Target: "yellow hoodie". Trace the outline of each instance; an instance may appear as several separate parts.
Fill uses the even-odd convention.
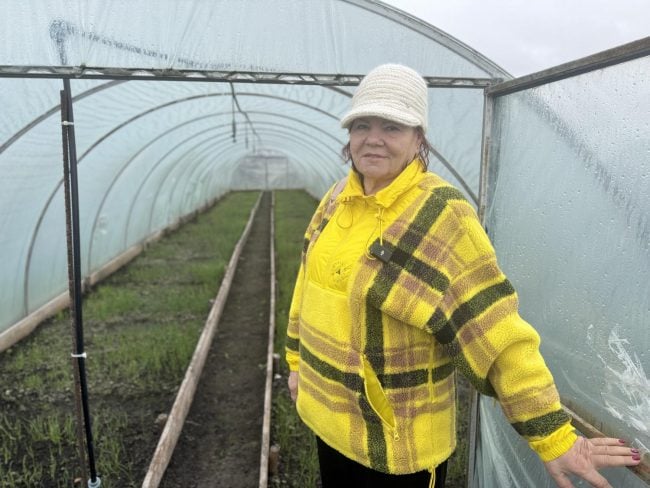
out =
[[[329,445],[355,461],[379,471],[400,474],[433,469],[451,455],[456,445],[455,420],[455,370],[462,372],[482,394],[498,396],[508,420],[545,462],[568,451],[576,437],[562,408],[552,378],[539,353],[539,336],[517,313],[517,295],[497,265],[494,251],[472,208],[459,191],[435,175],[423,172],[418,161],[414,161],[387,187],[372,196],[365,196],[358,176],[351,171],[344,190],[330,203],[330,190],[317,209],[305,235],[305,246],[290,312],[285,355],[292,371],[299,371],[298,412],[304,422]]]

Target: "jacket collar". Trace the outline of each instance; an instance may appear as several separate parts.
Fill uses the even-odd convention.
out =
[[[411,188],[419,183],[426,174],[423,170],[419,159],[414,159],[388,186],[382,189],[375,194],[369,196],[364,194],[364,190],[358,173],[351,169],[349,174],[347,183],[342,192],[336,197],[337,202],[343,201],[347,201],[358,198],[367,199],[373,199],[381,207],[388,208],[404,193]]]

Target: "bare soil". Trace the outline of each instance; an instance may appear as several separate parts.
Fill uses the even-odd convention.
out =
[[[270,274],[270,256],[269,229],[270,195],[267,191],[263,196],[249,236],[240,258],[231,289],[188,416],[171,461],[160,486],[164,488],[221,487],[236,488],[257,486],[259,473],[269,315]]]

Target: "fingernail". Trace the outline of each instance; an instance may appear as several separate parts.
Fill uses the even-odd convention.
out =
[[[633,454],[638,454],[639,452],[639,450],[634,448],[632,448],[631,451]]]
[[[639,454],[636,454],[632,456],[632,459],[636,461],[640,460],[641,458]]]
[[[623,439],[619,439],[618,442],[622,444],[624,444],[627,442]]]

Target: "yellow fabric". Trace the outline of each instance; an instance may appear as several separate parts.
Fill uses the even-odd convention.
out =
[[[575,431],[570,423],[564,425],[548,436],[535,440],[533,439],[529,440],[529,444],[533,450],[535,450],[543,462],[547,462],[553,460],[566,453],[573,445],[577,438]]]
[[[449,457],[455,447],[455,368],[467,376],[483,393],[497,395],[509,420],[543,459],[557,457],[570,448],[576,438],[561,409],[553,381],[539,353],[539,336],[517,313],[517,296],[497,266],[494,252],[471,207],[447,183],[412,163],[388,186],[373,196],[364,196],[358,176],[351,171],[347,184],[332,206],[326,194],[307,231],[303,258],[290,311],[287,341],[287,360],[292,371],[299,371],[298,412],[305,423],[328,444],[355,461],[381,471],[400,474],[433,468]],[[368,253],[371,243],[380,242],[394,254],[386,264]]]
[[[380,237],[380,223],[383,228],[390,226],[406,207],[412,203],[418,193],[406,191],[417,185],[425,175],[419,164],[409,164],[406,168],[390,185],[371,196],[364,195],[362,184],[356,172],[351,172],[348,178],[348,183],[336,198],[337,208],[319,239],[315,242],[307,269],[307,279],[335,291],[346,292],[349,277],[353,267],[375,239]],[[380,215],[383,222],[379,220]]]

